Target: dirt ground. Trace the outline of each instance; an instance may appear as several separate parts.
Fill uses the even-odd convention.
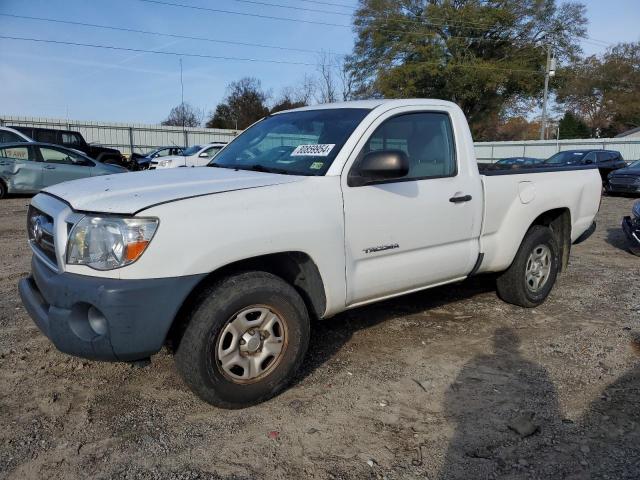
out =
[[[28,273],[30,257],[24,231],[27,197],[0,201],[0,478],[255,479],[379,479],[586,478],[640,479],[640,259],[627,252],[619,220],[631,211],[632,198],[604,198],[595,235],[573,249],[570,266],[545,304],[531,311],[502,303],[495,295],[493,278],[483,277],[358,309],[315,325],[308,359],[294,385],[272,401],[246,410],[224,411],[204,404],[191,394],[178,376],[170,355],[164,352],[154,356],[149,367],[83,361],[57,352],[32,323],[19,301],[16,283]]]

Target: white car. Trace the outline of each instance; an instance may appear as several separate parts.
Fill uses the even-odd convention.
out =
[[[253,125],[224,148],[209,167],[101,177],[50,186],[32,199],[27,221],[33,257],[31,276],[20,281],[19,290],[26,309],[42,331],[61,351],[91,359],[130,361],[145,359],[169,343],[174,349],[177,368],[191,389],[206,402],[231,409],[251,405],[276,395],[294,377],[305,356],[311,332],[311,319],[324,319],[365,304],[461,280],[479,273],[496,272],[498,295],[507,302],[529,308],[542,304],[549,294],[559,273],[567,268],[571,246],[592,233],[601,195],[601,178],[595,165],[549,166],[479,172],[470,131],[461,108],[447,101],[409,99],[362,101],[314,106],[273,114]]]
[[[168,156],[151,161],[150,170],[159,169],[163,169],[181,167],[195,167],[204,166],[208,164],[227,143],[211,143],[203,146],[199,145],[192,146],[185,149],[182,155]]]
[[[0,144],[4,143],[27,142],[34,142],[34,140],[26,135],[12,128],[4,127],[0,127]]]

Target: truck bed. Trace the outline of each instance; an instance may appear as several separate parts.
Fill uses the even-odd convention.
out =
[[[530,167],[524,168],[480,169],[485,198],[480,249],[484,256],[479,272],[497,272],[506,269],[510,264],[532,220],[551,210],[565,210],[569,213],[572,243],[592,225],[593,219],[599,208],[601,192],[601,180],[597,167],[590,166]]]

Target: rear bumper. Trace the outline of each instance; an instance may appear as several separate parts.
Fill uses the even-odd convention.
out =
[[[170,327],[184,300],[205,275],[147,280],[120,280],[54,272],[34,256],[32,262],[32,275],[19,281],[19,291],[24,306],[38,327],[60,351],[76,356],[95,360],[118,361],[131,361],[148,357],[160,350],[164,343]]]
[[[640,226],[634,226],[632,221],[629,216],[624,216],[622,223],[622,228],[629,242],[629,247],[632,252],[636,255],[640,255]]]

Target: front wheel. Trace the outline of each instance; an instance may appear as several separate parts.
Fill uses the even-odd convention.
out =
[[[498,277],[497,284],[498,295],[506,302],[529,308],[537,306],[544,302],[552,289],[558,274],[559,266],[559,247],[550,227],[536,225],[530,228],[525,236],[513,262],[509,268]]]
[[[225,408],[242,408],[262,402],[275,395],[285,388],[301,365],[309,343],[310,327],[309,317],[303,300],[293,287],[277,276],[264,272],[246,272],[229,277],[204,291],[190,318],[176,351],[175,357],[177,368],[188,385],[200,398],[213,405]]]

